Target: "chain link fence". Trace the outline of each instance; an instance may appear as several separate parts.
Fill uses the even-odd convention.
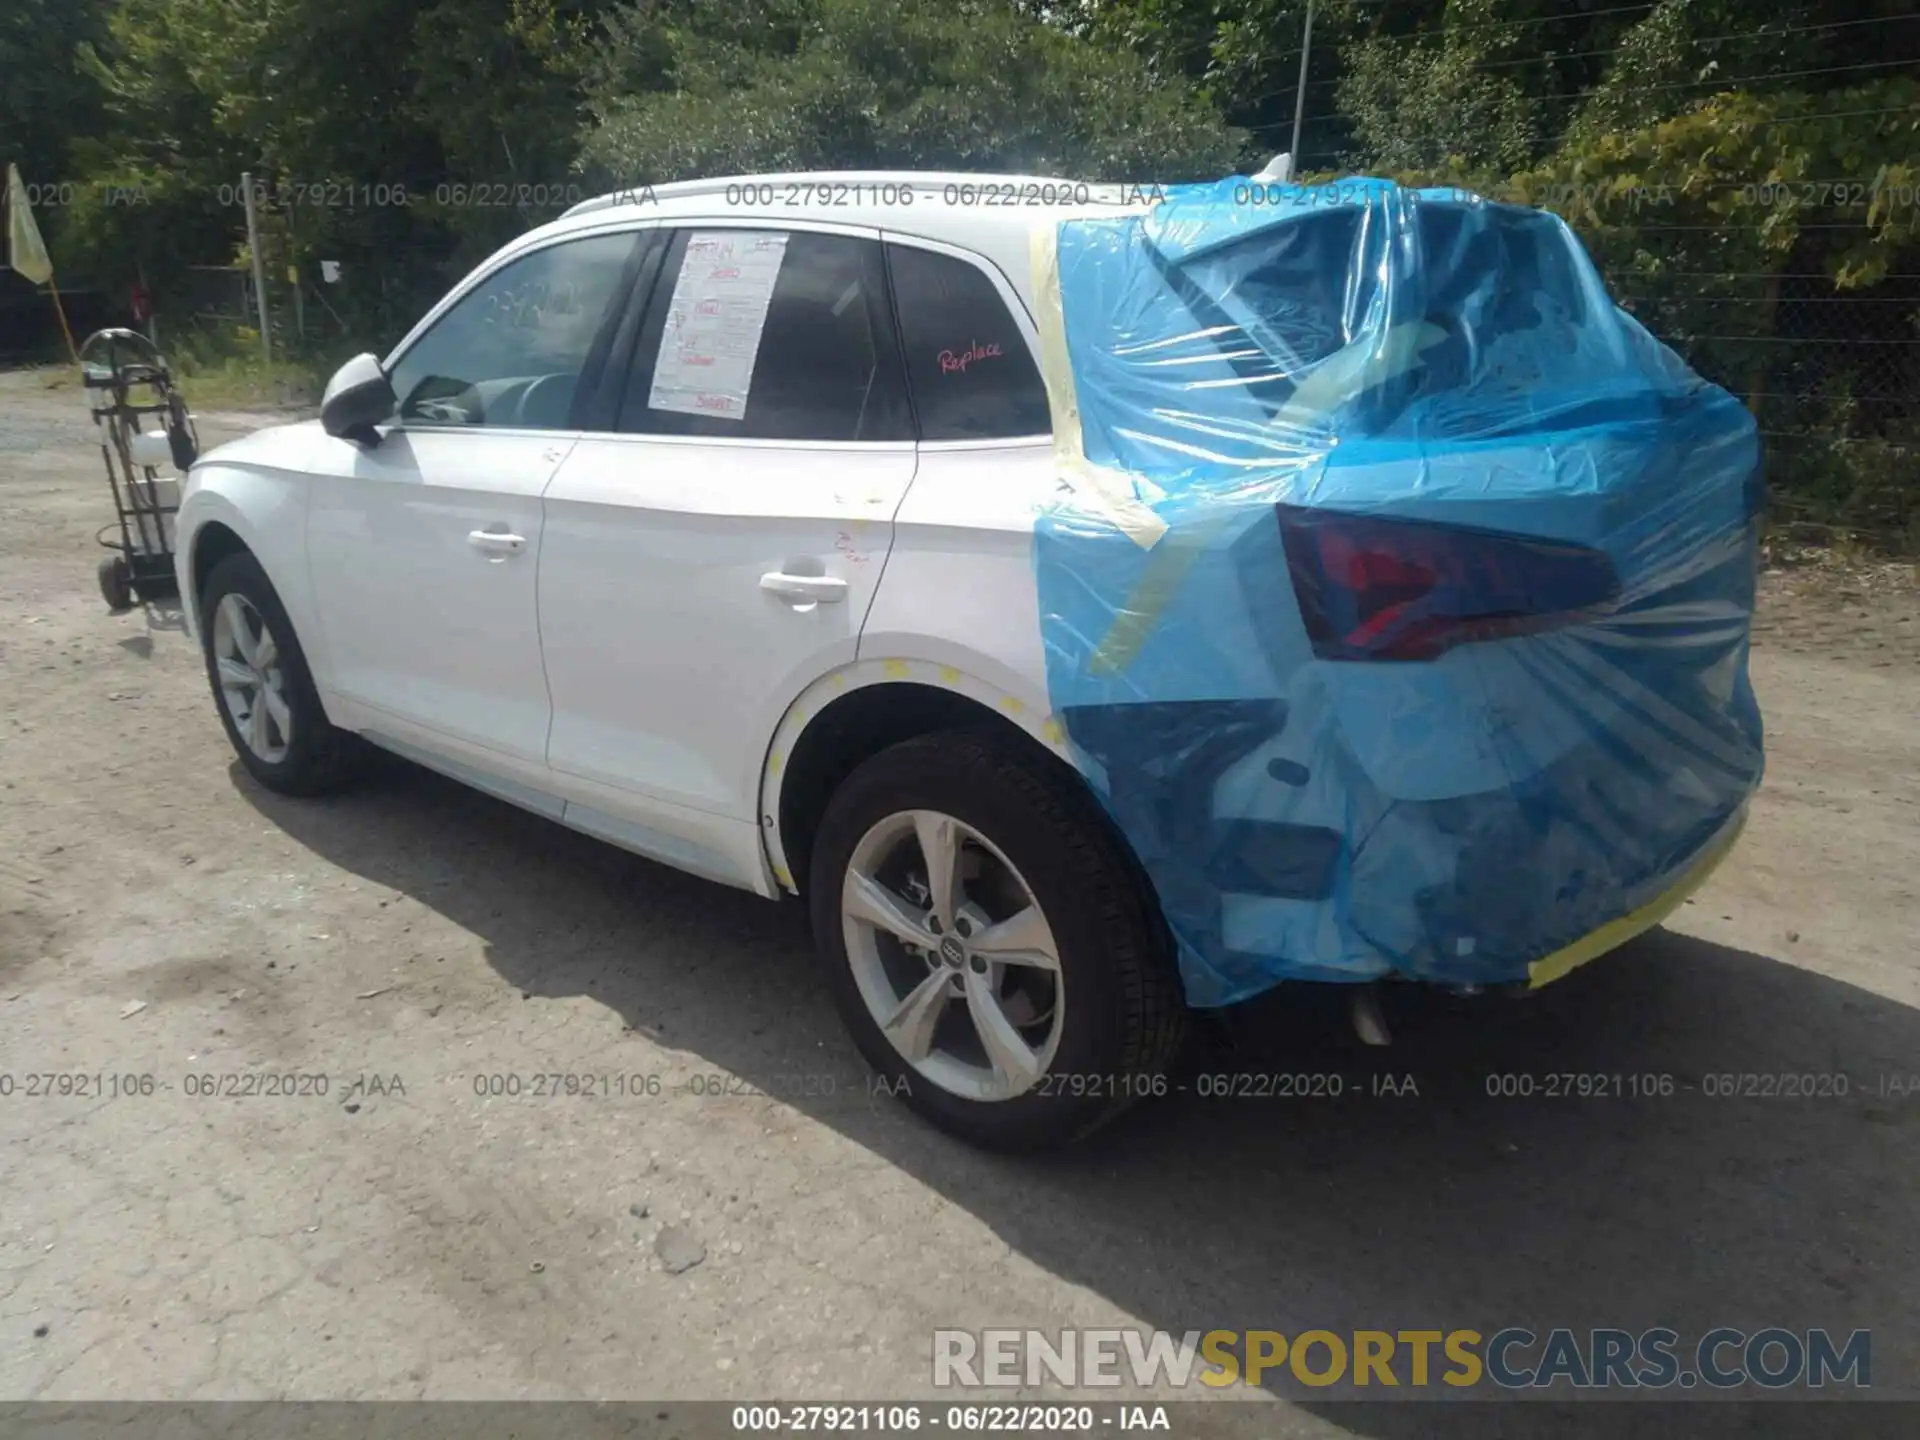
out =
[[[1913,528],[1920,485],[1920,271],[1895,273],[1870,288],[1842,289],[1821,272],[1642,274],[1613,264],[1603,267],[1619,302],[1707,377],[1744,399],[1756,417],[1767,446],[1775,520],[1820,523],[1909,547],[1920,542]]]

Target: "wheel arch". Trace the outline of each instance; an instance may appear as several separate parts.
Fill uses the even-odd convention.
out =
[[[984,729],[1012,736],[1048,756],[1078,781],[1062,723],[1047,710],[953,665],[898,659],[869,659],[842,666],[813,682],[787,709],[768,750],[762,770],[760,828],[769,868],[777,885],[791,893],[802,894],[814,835],[834,790],[862,761],[899,742],[945,729]]]
[[[184,604],[191,606],[197,623],[203,621],[198,608],[206,580],[216,566],[233,554],[244,553],[259,557],[250,544],[224,518],[214,517],[200,524],[191,537],[186,569],[187,591],[182,598]]]

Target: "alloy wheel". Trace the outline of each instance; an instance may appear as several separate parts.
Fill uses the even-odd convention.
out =
[[[256,757],[269,765],[285,760],[293,737],[293,723],[279,647],[269,626],[254,605],[238,592],[230,592],[221,599],[215,611],[212,644],[221,698],[237,734]]]
[[[974,1101],[1005,1101],[1030,1090],[1048,1071],[1062,1035],[1065,997],[1057,945],[1044,913],[1027,883],[1003,853],[972,826],[935,810],[896,812],[872,826],[853,849],[843,881],[841,909],[847,956],[860,993],[881,1032],[913,1070],[949,1093]]]

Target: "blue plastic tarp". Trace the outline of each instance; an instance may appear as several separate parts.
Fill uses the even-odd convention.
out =
[[[1725,843],[1762,773],[1762,729],[1746,671],[1760,497],[1760,449],[1752,417],[1616,307],[1576,237],[1552,214],[1368,179],[1316,187],[1234,180],[1173,190],[1151,211],[1062,221],[1040,261],[1044,347],[1067,486],[1036,526],[1035,561],[1050,699],[1077,761],[1156,884],[1193,1004],[1226,1005],[1288,979],[1359,981],[1392,975],[1463,986],[1527,981],[1541,962],[1659,901]]]

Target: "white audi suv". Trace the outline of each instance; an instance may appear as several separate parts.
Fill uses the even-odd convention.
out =
[[[1612,785],[1601,762],[1638,734],[1624,698],[1584,736],[1541,720],[1518,679],[1648,602],[1631,558],[1536,525],[1533,535],[1370,514],[1347,523],[1260,501],[1259,536],[1153,569],[1132,594],[1100,602],[1082,653],[1078,616],[1105,567],[1152,545],[1152,489],[1114,505],[1076,433],[1073,356],[1055,320],[1061,223],[1137,228],[1156,196],[1028,177],[914,174],[762,175],[659,187],[592,200],[487,259],[384,357],[352,360],[329,385],[320,421],[267,428],[199,459],[183,490],[177,564],[221,719],[246,770],[272,790],[314,795],[347,781],[367,743],[401,754],[539,814],[723,885],[807,902],[829,985],[861,1051],[917,1111],[975,1142],[1023,1148],[1071,1140],[1165,1083],[1189,1004],[1225,1004],[1283,978],[1538,983],[1656,921],[1725,849],[1758,770],[1758,720],[1745,687],[1744,502],[1730,499],[1726,585],[1693,566],[1686,613],[1715,608],[1726,632],[1689,670],[1671,645],[1634,686],[1718,686],[1686,724],[1715,724],[1722,773],[1670,758],[1657,854],[1615,836],[1532,831],[1526,788]],[[1259,269],[1216,284],[1217,255],[1163,278],[1203,333],[1252,337],[1319,304],[1307,290],[1265,309]],[[1394,725],[1394,685],[1423,713],[1479,664],[1492,749],[1468,763]],[[1270,667],[1275,686],[1149,684],[1155,643],[1192,654],[1228,640]],[[1390,877],[1383,862],[1431,831],[1453,848]],[[1570,876],[1606,872],[1591,902],[1561,910]],[[1385,894],[1374,928],[1347,922],[1370,884]],[[1519,854],[1551,856],[1556,873],[1525,881]],[[1067,676],[1119,677],[1093,700]],[[1392,631],[1421,595],[1439,610]],[[1444,385],[1443,342],[1422,371]],[[1738,678],[1713,668],[1737,649]]]

